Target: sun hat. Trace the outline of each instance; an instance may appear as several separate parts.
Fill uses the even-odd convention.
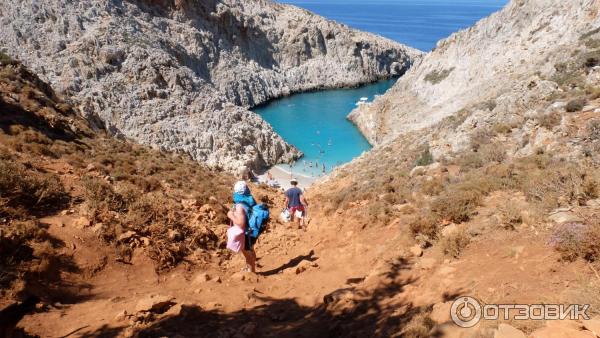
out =
[[[298,183],[298,180],[296,178],[292,178],[290,182],[293,183]]]
[[[247,191],[247,185],[245,181],[240,181],[236,182],[233,189],[235,193],[242,195]]]

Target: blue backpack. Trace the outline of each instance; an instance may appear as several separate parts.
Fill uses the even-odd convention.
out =
[[[251,207],[245,203],[238,203],[243,206],[246,212],[246,219],[247,223],[246,234],[253,238],[257,238],[261,233],[269,219],[269,210],[267,205],[263,204],[257,204]]]

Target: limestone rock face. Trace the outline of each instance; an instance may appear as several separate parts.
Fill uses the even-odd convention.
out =
[[[588,33],[598,27],[598,0],[512,0],[504,9],[479,22],[471,28],[458,32],[443,40],[389,90],[371,104],[359,107],[349,115],[373,145],[386,143],[401,135],[430,127],[447,117],[458,114],[461,110],[484,106],[487,115],[499,114],[509,109],[526,110],[533,98],[538,98],[555,90],[550,82],[542,80],[550,77],[557,72],[556,65],[569,58]],[[453,130],[455,143],[462,142]]]
[[[295,7],[262,0],[125,0],[84,0],[78,1],[56,0],[28,1],[1,1],[0,6],[0,48],[9,55],[20,60],[60,91],[74,97],[86,117],[105,127],[110,133],[166,150],[184,152],[210,165],[232,170],[242,165],[254,167],[288,161],[300,153],[278,136],[266,122],[247,109],[270,99],[296,92],[331,87],[351,86],[404,73],[422,53],[386,39],[354,30]]]

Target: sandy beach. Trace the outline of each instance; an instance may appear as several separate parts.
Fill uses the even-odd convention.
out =
[[[267,172],[270,171],[272,176],[275,181],[279,182],[281,188],[285,190],[291,187],[290,182],[291,178],[296,178],[298,182],[298,187],[305,189],[309,188],[318,178],[296,173],[292,173],[288,170],[283,169],[279,166],[274,166],[258,176],[259,178],[259,182],[267,182]]]

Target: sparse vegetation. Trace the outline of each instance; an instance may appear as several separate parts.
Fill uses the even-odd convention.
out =
[[[549,130],[552,130],[553,128],[561,123],[562,117],[560,113],[556,112],[553,112],[549,113],[541,113],[536,116],[536,119],[539,125]]]
[[[18,62],[5,53],[0,51],[0,65],[13,65],[18,64]]]
[[[495,132],[498,134],[509,134],[512,130],[512,126],[506,123],[498,123],[493,126],[494,133]]]
[[[565,108],[567,112],[574,112],[581,111],[584,107],[587,102],[586,101],[584,98],[578,98],[580,99],[575,99],[568,102]]]
[[[600,120],[593,120],[589,122],[587,126],[588,138],[593,141],[596,141],[600,140]]]
[[[434,161],[432,154],[431,154],[428,146],[420,155],[415,162],[415,166],[426,166],[432,164]]]
[[[455,258],[459,257],[463,249],[467,247],[471,240],[470,236],[464,230],[460,230],[448,236],[443,238],[440,242],[441,248],[444,253],[449,256]]]
[[[585,223],[572,222],[560,224],[556,227],[552,236],[549,242],[561,255],[562,259],[568,261],[572,261],[578,258],[582,258],[592,262],[597,261],[600,257],[600,226],[597,221],[592,221]]]
[[[25,219],[30,214],[38,215],[63,207],[69,198],[62,185],[55,175],[39,173],[34,170],[28,169],[22,165],[6,159],[0,159],[0,216],[21,219]]]
[[[436,70],[432,71],[425,76],[424,80],[433,84],[438,84],[448,77],[450,74],[454,69],[454,67],[453,67],[449,69],[440,70]]]
[[[514,230],[517,226],[523,223],[523,217],[521,212],[521,208],[513,201],[508,201],[504,204],[499,207],[500,213],[500,217],[503,227],[506,229]]]

